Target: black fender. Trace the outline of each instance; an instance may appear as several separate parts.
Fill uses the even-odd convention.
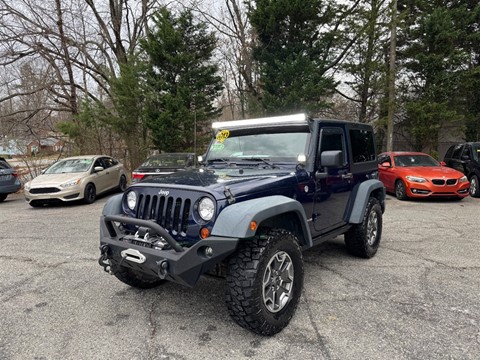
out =
[[[382,213],[385,209],[385,188],[382,182],[378,180],[374,179],[370,179],[361,183],[353,189],[351,196],[350,207],[346,217],[346,222],[353,224],[360,224],[363,220],[367,204],[370,197],[373,196],[378,199],[380,203],[382,208]]]
[[[249,200],[227,206],[219,215],[211,232],[211,236],[219,236],[239,238],[252,238],[256,233],[256,229],[251,229],[250,224],[253,220],[257,223],[259,227],[264,223],[268,223],[269,220],[282,215],[289,217],[296,216],[293,221],[298,221],[300,226],[298,231],[302,233],[296,234],[303,243],[303,245],[312,246],[312,240],[310,231],[308,227],[306,215],[302,205],[297,201],[288,197],[279,195],[278,195]]]

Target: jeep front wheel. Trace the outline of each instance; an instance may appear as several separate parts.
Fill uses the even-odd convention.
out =
[[[350,253],[356,256],[366,258],[370,258],[374,256],[379,246],[382,232],[382,210],[378,198],[370,197],[365,210],[364,217],[361,224],[355,224],[346,232],[344,236],[347,249]]]
[[[123,266],[113,265],[112,264],[111,269],[114,275],[122,282],[128,285],[136,288],[145,289],[153,288],[162,284],[166,280],[162,280],[157,277],[145,274]]]
[[[273,229],[256,239],[248,240],[241,244],[236,254],[229,260],[226,280],[226,303],[231,317],[241,326],[255,333],[268,336],[278,333],[287,325],[294,314],[301,295],[304,274],[302,254],[296,236],[290,232],[282,229]]]

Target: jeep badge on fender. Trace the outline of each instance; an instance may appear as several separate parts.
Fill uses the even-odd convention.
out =
[[[303,114],[284,116],[213,123],[214,136],[200,168],[159,177],[153,176],[146,181],[132,185],[125,193],[110,198],[103,209],[100,224],[100,266],[123,282],[133,287],[150,288],[169,280],[192,288],[202,274],[216,273],[226,278],[226,304],[232,318],[241,326],[256,333],[269,336],[281,331],[293,317],[302,292],[304,273],[302,251],[343,234],[347,251],[362,258],[372,258],[379,247],[382,231],[382,216],[385,209],[385,190],[378,178],[373,129],[370,125],[341,121],[313,119]]]

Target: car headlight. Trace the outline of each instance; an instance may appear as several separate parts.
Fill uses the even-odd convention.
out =
[[[208,197],[204,197],[199,201],[198,206],[198,212],[200,216],[204,221],[208,221],[212,219],[214,215],[215,211],[215,205],[213,201],[209,198]]]
[[[31,187],[31,183],[29,182],[28,182],[24,184],[24,190],[29,191]]]
[[[463,183],[468,182],[468,178],[465,176],[464,176],[460,178],[459,181],[461,183]]]
[[[75,179],[77,180],[73,180],[60,185],[60,187],[65,188],[77,185],[80,183],[81,179]]]
[[[127,205],[130,210],[134,210],[136,206],[137,198],[137,196],[135,192],[133,191],[129,191],[127,195]]]
[[[406,176],[406,179],[409,181],[419,183],[424,183],[428,181],[425,178],[413,176]]]

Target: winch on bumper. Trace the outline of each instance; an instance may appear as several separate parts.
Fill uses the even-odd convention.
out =
[[[184,248],[174,240],[164,228],[152,221],[113,215],[103,215],[100,222],[100,247],[101,255],[98,263],[109,273],[111,265],[124,266],[151,275],[190,287],[194,286],[201,275],[210,270],[218,263],[235,251],[239,240],[238,238],[218,237],[212,236],[200,241],[188,248]],[[124,234],[115,223],[129,224],[139,226],[142,238]],[[159,239],[168,244],[168,250],[161,250],[155,247],[153,242],[149,241],[149,237]],[[131,241],[136,242],[148,246],[136,245]]]

